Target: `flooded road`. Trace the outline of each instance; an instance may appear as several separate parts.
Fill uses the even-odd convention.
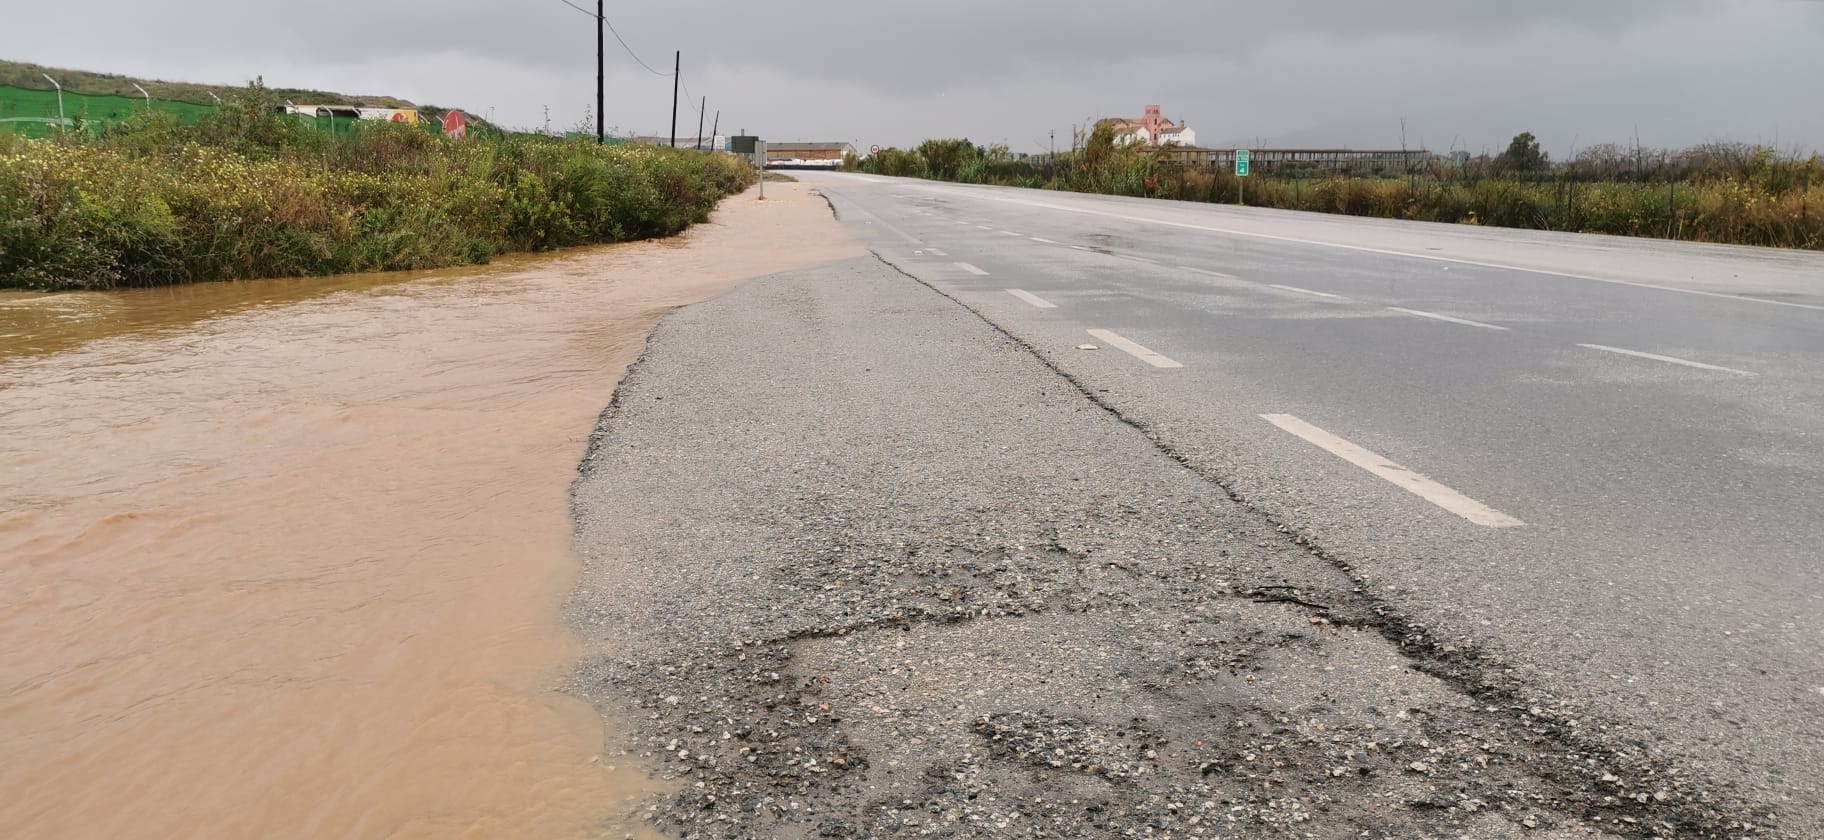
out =
[[[817,196],[796,185],[771,185],[767,202],[731,198],[714,221],[679,240],[506,260],[482,269],[45,297],[0,294],[0,827],[15,838],[389,837],[595,837],[623,801],[646,790],[644,772],[604,756],[616,736],[586,705],[552,691],[581,650],[560,623],[559,606],[575,579],[567,491],[590,429],[654,320],[669,308],[717,295],[742,279],[858,255]]]

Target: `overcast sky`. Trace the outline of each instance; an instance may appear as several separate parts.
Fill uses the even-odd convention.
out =
[[[1824,0],[1423,0],[1161,0],[1084,4],[1034,0],[679,2],[608,2],[608,18],[645,61],[669,73],[674,48],[684,52],[684,86],[722,112],[723,134],[744,128],[772,139],[842,140],[886,146],[951,135],[1036,153],[1096,116],[1136,116],[1150,103],[1197,129],[1201,145],[1400,146],[1402,116],[1410,146],[1498,150],[1518,131],[1532,130],[1555,157],[1604,140],[1674,147],[1721,138],[1824,150]],[[269,84],[394,96],[472,110],[521,127],[568,128],[583,122],[594,101],[594,21],[557,0],[320,0],[292,3],[228,0],[20,2],[4,12],[0,57],[91,70],[197,82],[240,83],[262,74]],[[607,125],[620,132],[668,133],[672,83],[643,69],[609,38]],[[679,133],[694,135],[696,112],[683,106]]]

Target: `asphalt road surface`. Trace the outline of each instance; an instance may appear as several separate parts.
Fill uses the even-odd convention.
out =
[[[1625,836],[1824,835],[1824,589],[1816,550],[1824,519],[1824,255],[1378,221],[820,173],[807,177],[880,259],[764,281],[668,320],[608,415],[577,491],[580,545],[591,565],[574,604],[585,633],[648,644],[652,655],[591,663],[577,688],[607,709],[639,708],[653,756],[676,761],[679,740],[708,741],[716,770],[667,764],[699,793],[672,801],[662,822],[681,834],[769,835],[752,820],[852,834],[1010,831],[1196,834],[1200,824],[1247,836],[1502,836],[1501,831],[1603,831]],[[1210,693],[1222,680],[1186,667],[1187,615],[1229,626],[1227,673],[1278,687],[1272,698]],[[1263,790],[1247,770],[1266,744],[1199,735],[1218,705],[1248,736],[1305,738]],[[1099,769],[1076,787],[989,759],[1019,742]],[[973,778],[1009,798],[1101,797],[1090,815],[1030,805],[1024,823],[962,791]],[[868,687],[936,670],[953,676],[897,688],[921,703],[886,704]],[[1348,763],[1391,740],[1425,747],[1364,770]],[[837,785],[793,762],[847,750],[842,778]],[[1055,661],[1071,673],[1056,696],[1019,691]],[[790,704],[808,705],[811,731],[779,739]],[[1347,749],[1314,754],[1311,723]],[[1181,663],[1173,677],[1136,677],[1158,661]],[[1104,673],[1082,664],[1131,644]],[[773,747],[722,751],[759,731]],[[648,570],[640,585],[607,591],[628,570]],[[1466,760],[1457,736],[1505,770]],[[930,751],[924,775],[891,769]],[[1246,651],[1239,637],[1300,641]],[[1525,790],[1532,812],[1495,792]],[[1096,580],[1112,564],[1136,580]]]

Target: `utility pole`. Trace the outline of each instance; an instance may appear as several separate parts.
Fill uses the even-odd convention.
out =
[[[678,103],[679,89],[681,82],[681,51],[676,52],[674,66],[674,97],[672,113],[671,147],[676,149]]]
[[[711,130],[711,141],[712,147],[715,137],[719,136],[719,109],[715,117]],[[715,151],[713,147],[711,151]]]
[[[604,0],[598,0],[597,18],[598,28],[598,66],[596,116],[598,145],[605,145],[605,111],[604,30],[605,15],[604,8]]]
[[[704,96],[699,107],[699,129],[697,133],[697,139],[696,148],[699,152],[703,150],[703,145],[702,134],[707,114],[706,111],[706,96]]]

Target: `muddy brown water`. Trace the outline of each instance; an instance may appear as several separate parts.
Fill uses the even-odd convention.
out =
[[[25,838],[374,837],[558,838],[596,836],[630,800],[652,792],[642,770],[609,759],[616,732],[585,705],[552,690],[583,650],[561,624],[560,605],[575,579],[567,491],[594,420],[657,317],[670,308],[716,295],[745,278],[860,255],[808,188],[771,184],[767,202],[732,198],[709,224],[678,240],[515,259],[476,269],[99,294],[0,295],[0,835]]]

